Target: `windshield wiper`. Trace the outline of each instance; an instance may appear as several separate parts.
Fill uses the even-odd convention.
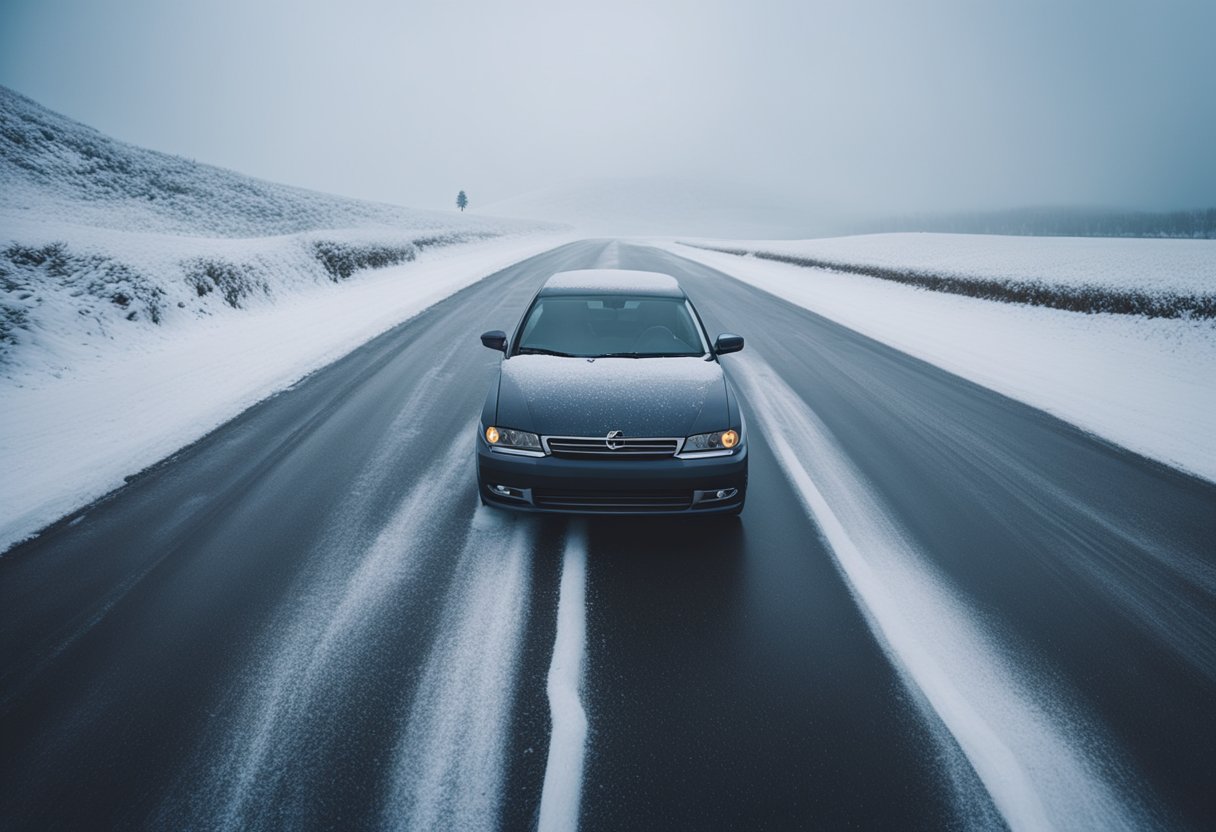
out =
[[[526,355],[547,355],[563,357],[576,357],[568,353],[540,347],[522,347],[518,349],[517,354]]]

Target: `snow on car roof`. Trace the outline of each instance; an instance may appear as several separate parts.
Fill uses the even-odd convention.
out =
[[[685,296],[677,281],[669,275],[646,271],[610,269],[589,269],[562,272],[555,274],[548,279],[541,290],[541,294],[628,294],[675,297],[681,298]]]

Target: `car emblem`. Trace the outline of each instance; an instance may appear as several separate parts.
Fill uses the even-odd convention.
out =
[[[611,450],[616,450],[623,446],[623,432],[620,430],[613,430],[608,433],[605,440],[607,447]]]

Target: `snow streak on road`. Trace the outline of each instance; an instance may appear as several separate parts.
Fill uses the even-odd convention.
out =
[[[986,631],[979,615],[951,590],[896,524],[819,419],[767,363],[754,356],[740,356],[745,372],[735,373],[782,468],[826,540],[840,570],[875,633],[932,726],[950,732],[941,738],[948,769],[962,764],[956,757],[960,748],[1012,829],[1141,829],[1152,825],[1147,809],[1124,801],[1135,790],[1111,781],[1118,775],[1117,755],[1080,707],[1040,681],[1031,688],[1032,668],[1018,664],[1010,648]],[[959,794],[963,804],[983,801]]]
[[[417,484],[366,551],[352,575],[344,573],[318,587],[290,600],[283,612],[287,620],[270,627],[273,658],[263,676],[255,681],[246,697],[245,718],[237,720],[230,747],[214,773],[217,788],[203,800],[218,799],[223,813],[215,819],[219,827],[233,829],[275,825],[298,795],[288,778],[293,762],[307,759],[308,734],[298,729],[318,724],[318,711],[340,700],[347,677],[342,668],[359,664],[361,634],[378,605],[407,590],[419,562],[418,553],[427,547],[435,532],[430,527],[442,514],[441,507],[468,477],[468,446],[456,442],[441,463],[417,479]],[[280,804],[275,817],[260,815],[272,803]],[[269,794],[278,796],[273,802],[261,799]],[[463,435],[472,435],[472,425]]]
[[[580,525],[569,533],[563,561],[556,634],[547,687],[552,719],[552,732],[541,800],[538,828],[540,832],[558,832],[577,829],[579,815],[587,731],[587,719],[580,697],[586,638],[586,530]]]
[[[206,826],[229,829],[274,826],[297,815],[306,817],[308,797],[298,767],[313,765],[313,747],[328,738],[315,735],[326,730],[323,714],[335,714],[377,640],[369,636],[377,615],[392,600],[408,592],[426,558],[453,494],[460,494],[469,477],[470,444],[458,438],[472,436],[475,426],[466,424],[451,438],[449,451],[428,469],[411,477],[413,485],[397,498],[396,506],[385,506],[379,495],[400,493],[401,472],[411,470],[414,443],[421,424],[418,415],[429,410],[449,383],[449,358],[428,371],[401,403],[399,414],[368,456],[369,463],[332,515],[337,519],[328,535],[316,544],[317,558],[303,558],[322,567],[301,573],[297,585],[268,620],[249,678],[240,679],[231,692],[236,719],[224,736],[200,749],[196,768],[209,772],[201,785],[182,783],[191,817]],[[165,803],[166,820],[178,820],[173,798]]]
[[[505,756],[522,636],[527,622],[532,545],[531,525],[492,509],[479,506],[457,567],[457,576],[449,591],[439,635],[424,669],[398,749],[385,826],[400,829],[497,829],[505,769]]]

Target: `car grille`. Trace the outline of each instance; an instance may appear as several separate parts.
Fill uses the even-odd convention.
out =
[[[653,438],[617,437],[611,440],[613,447],[609,446],[609,440],[605,438],[577,437],[546,437],[544,440],[550,453],[555,457],[590,459],[636,459],[672,457],[678,452],[681,440],[674,438]]]
[[[688,509],[692,503],[692,493],[687,491],[611,492],[587,492],[544,490],[535,490],[532,497],[536,506],[545,508],[592,512],[599,511],[609,512],[616,511],[642,512],[651,511],[672,511]]]

